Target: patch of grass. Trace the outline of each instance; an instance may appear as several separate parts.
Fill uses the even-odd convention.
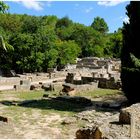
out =
[[[80,92],[76,95],[78,96],[82,96],[90,98],[100,97],[103,96],[112,95],[121,94],[122,92],[118,90],[104,89],[97,89],[93,91]]]
[[[25,100],[38,99],[42,98],[43,94],[45,94],[45,92],[43,91],[30,91],[28,92],[19,92],[17,95],[18,98]]]
[[[53,92],[38,91],[18,92],[15,91],[1,92],[0,95],[6,95],[10,97],[10,96],[14,97],[13,96],[17,98],[18,102],[21,102],[21,100],[37,100],[37,102],[33,103],[29,103],[28,105],[22,106],[10,106],[5,109],[12,115],[15,113],[20,115],[20,113],[25,112],[28,114],[31,114],[31,110],[33,109],[37,109],[41,110],[41,114],[44,115],[52,113],[60,114],[63,117],[67,116],[71,116],[75,114],[77,112],[79,112],[83,110],[83,106],[81,106],[77,104],[73,104],[65,101],[61,101],[50,99],[42,99],[44,93],[45,94],[49,94],[49,96],[53,96],[54,93],[58,92],[57,90]],[[112,95],[121,94],[121,91],[117,90],[105,89],[96,89],[98,90],[82,92],[76,94],[76,96],[82,96],[88,98],[96,98],[98,95],[98,97]],[[2,97],[3,96],[0,96],[0,100],[3,100]]]

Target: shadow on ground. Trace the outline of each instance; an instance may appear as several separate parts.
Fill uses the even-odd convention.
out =
[[[11,106],[18,106],[30,108],[47,109],[47,110],[50,109],[61,111],[78,112],[80,112],[86,110],[91,110],[95,109],[96,111],[103,112],[109,111],[110,112],[119,111],[125,104],[125,100],[120,102],[118,100],[117,104],[115,99],[114,102],[115,103],[110,104],[106,101],[100,100],[102,101],[94,101],[90,102],[87,98],[81,97],[83,98],[78,98],[74,97],[72,98],[68,98],[70,99],[64,98],[44,98],[36,100],[32,100],[16,101],[7,101],[9,100],[1,101],[0,103],[4,105]],[[76,100],[76,102],[71,99],[75,98]]]
[[[9,100],[0,101],[1,104],[9,106],[18,106],[30,108],[46,109],[51,109],[61,111],[79,112],[84,110],[85,107],[93,105],[91,104],[82,104],[78,103],[70,102],[66,100],[59,100],[55,98],[45,98],[47,99],[32,100],[16,101],[7,101]]]

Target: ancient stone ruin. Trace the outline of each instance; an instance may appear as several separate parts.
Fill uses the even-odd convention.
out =
[[[85,111],[85,113],[80,113],[76,116],[80,119],[84,119],[84,117],[86,117],[88,124],[87,122],[87,126],[84,127],[77,130],[75,134],[76,138],[79,139],[90,139],[88,138],[95,139],[101,139],[105,138],[110,139],[120,139],[124,138],[127,139],[132,138],[132,139],[136,138],[139,139],[140,137],[140,113],[139,111],[140,107],[140,103],[136,103],[138,104],[134,104],[129,107],[121,109],[120,113],[117,113],[117,112],[111,115],[111,113],[107,112],[101,115],[98,112],[98,118],[97,116],[97,112],[94,111],[96,110],[90,111]]]
[[[54,83],[54,84],[60,81],[63,82],[69,83],[75,85],[76,85],[77,89],[75,90],[79,90],[79,87],[87,89],[91,88],[92,89],[98,88],[117,89],[121,89],[120,70],[121,64],[120,60],[116,59],[109,59],[93,57],[86,57],[88,58],[76,59],[78,60],[76,64],[72,65],[68,64],[63,71],[56,71],[56,69],[54,70],[50,69],[49,68],[47,73],[29,73],[17,74],[13,71],[10,72],[16,77],[0,77],[0,82],[1,86],[13,86],[13,88],[9,87],[9,89],[22,90],[42,90],[44,87],[47,91],[49,89],[49,85],[50,84]],[[46,88],[45,86],[40,83],[45,83]],[[49,80],[49,84],[48,84],[47,80],[48,82]],[[0,73],[2,73],[1,70]],[[53,91],[53,86],[52,89]]]
[[[74,70],[76,71],[67,74],[65,82],[77,85],[90,84],[92,83],[92,85],[98,85],[97,87],[101,88],[114,89],[120,89],[121,87],[120,73],[120,69],[121,65],[120,60],[114,59],[105,59],[101,58],[89,57],[90,58],[86,58],[80,59],[82,60],[77,63],[77,69]]]

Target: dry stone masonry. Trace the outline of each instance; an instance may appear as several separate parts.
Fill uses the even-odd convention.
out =
[[[76,90],[79,90],[79,86],[82,89],[93,89],[98,88],[117,89],[121,89],[120,70],[121,64],[120,60],[116,59],[109,59],[93,57],[86,57],[88,58],[77,59],[77,63],[73,65],[68,64],[63,71],[59,71],[50,69],[49,68],[47,73],[23,73],[22,75],[18,74],[15,74],[15,77],[0,77],[0,84],[1,86],[10,85],[10,86],[14,84],[13,89],[20,91],[18,90],[41,90],[44,86],[40,84],[42,83],[46,83],[46,85],[45,89],[48,90],[48,82],[46,81],[50,81],[49,84],[60,82],[56,79],[61,78],[62,78],[61,82],[64,82],[64,78],[66,83],[70,83],[71,84],[76,85]],[[22,81],[24,83],[19,83]],[[53,86],[52,89],[53,91]]]
[[[140,111],[139,113],[140,107],[140,103],[138,103],[130,106],[131,107],[123,108],[120,112],[120,113],[116,111],[117,112],[109,112],[105,111],[104,113],[98,112],[97,111],[93,109],[89,111],[84,111],[79,113],[75,115],[76,118],[81,120],[85,120],[87,121],[86,126],[77,130],[75,134],[77,139],[84,138],[89,139],[87,138],[98,139],[104,138],[113,139],[121,139],[126,138],[124,139],[134,138],[139,139],[140,137]],[[98,135],[95,134],[97,133]]]
[[[99,88],[115,89],[119,89],[121,88],[120,71],[121,64],[120,60],[116,59],[107,59],[92,57],[87,57],[82,59],[77,62],[77,69],[73,70],[75,71],[67,74],[65,82],[77,85],[89,84],[92,83],[92,85],[97,85],[97,82]]]

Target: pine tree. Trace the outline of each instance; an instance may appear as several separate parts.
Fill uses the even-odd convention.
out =
[[[128,23],[124,23],[123,30],[123,47],[121,56],[122,66],[121,78],[122,82],[122,88],[126,96],[130,102],[131,103],[135,103],[140,101],[140,50],[139,52],[140,46],[140,35],[139,37],[140,29],[140,1],[131,1],[129,5],[126,7],[127,13],[126,13],[129,18],[129,22]]]

